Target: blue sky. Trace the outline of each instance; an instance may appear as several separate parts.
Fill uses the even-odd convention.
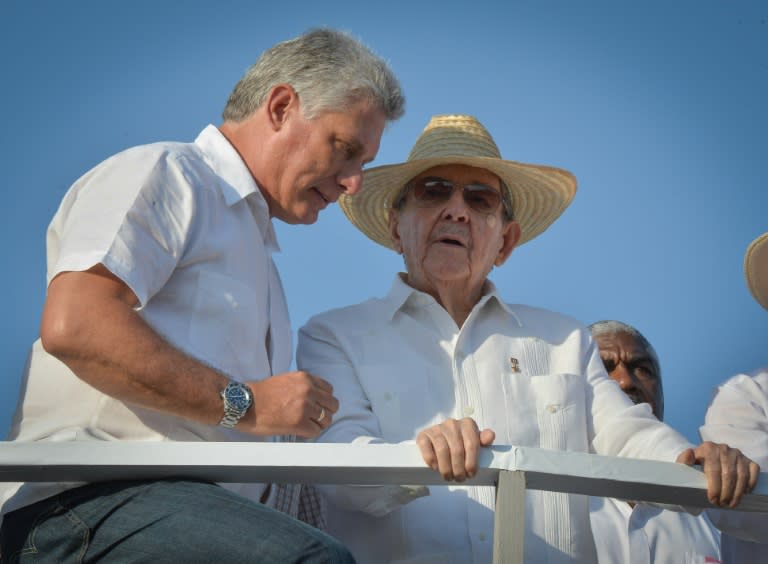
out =
[[[262,3],[233,0],[134,0],[130,2],[5,0],[0,5],[0,63],[5,75],[0,93],[0,142],[6,199],[0,223],[4,270],[0,285],[6,308],[0,331],[0,431],[8,428],[28,347],[35,338],[45,291],[45,230],[66,189],[86,170],[113,153],[133,145],[161,140],[191,140],[209,123],[216,124],[231,87],[266,47],[316,26],[331,26],[352,32],[390,62],[407,95],[407,114],[384,133],[376,165],[402,161],[433,113],[475,114],[491,132],[506,159],[565,167],[577,176],[579,187],[574,203],[547,232],[520,248],[491,277],[510,302],[536,305],[567,313],[585,322],[614,317],[636,325],[658,349],[664,376],[667,421],[694,441],[714,387],[732,374],[767,365],[768,314],[748,294],[742,272],[743,253],[751,240],[768,229],[768,138],[768,5],[759,1],[498,1],[392,1],[369,6],[356,2],[296,2],[262,8]],[[333,207],[311,227],[276,225],[283,252],[278,258],[295,330],[314,313],[386,293],[401,259],[364,237]]]

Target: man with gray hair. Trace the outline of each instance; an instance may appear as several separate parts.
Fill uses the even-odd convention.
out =
[[[610,564],[620,562],[627,563],[676,564],[680,562],[720,562],[720,535],[705,514],[697,515],[653,505],[609,498],[590,497],[590,519],[599,562]],[[663,422],[664,399],[660,364],[656,351],[640,331],[628,324],[614,320],[605,320],[594,323],[589,327],[608,375],[617,382],[626,395],[636,404],[647,404],[655,417]]]
[[[272,219],[292,224],[312,224],[326,206],[361,189],[363,165],[375,158],[385,124],[403,114],[404,100],[397,80],[385,62],[349,34],[319,28],[267,49],[236,85],[223,112],[223,124],[207,126],[193,143],[164,142],[127,149],[96,166],[72,185],[48,229],[48,286],[39,339],[33,347],[9,438],[18,441],[269,441],[280,435],[316,436],[331,423],[339,404],[329,383],[305,371],[290,371],[291,333],[283,290],[271,255],[278,250]],[[79,558],[141,561],[342,562],[352,559],[346,549],[328,535],[266,506],[277,501],[276,489],[260,484],[219,485],[182,479],[147,481],[110,481],[88,484],[4,484],[0,491],[0,552],[11,561],[33,558],[53,562]]]

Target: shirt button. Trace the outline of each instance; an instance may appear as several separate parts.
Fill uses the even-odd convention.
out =
[[[387,392],[384,394],[384,398],[387,402],[388,401],[392,400],[392,396],[391,393]]]
[[[558,411],[558,407],[560,406],[553,404],[551,404],[546,408],[549,413],[554,413]]]
[[[467,407],[465,407],[463,411],[464,415],[469,416],[473,414],[475,410],[474,409],[473,407],[469,406]]]
[[[484,533],[480,533],[478,536],[479,540],[481,541],[485,541],[486,539],[486,535]]]

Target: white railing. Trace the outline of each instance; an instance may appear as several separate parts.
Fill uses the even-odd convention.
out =
[[[381,484],[444,485],[442,478],[424,464],[416,444],[364,445],[330,444],[81,441],[71,442],[0,443],[0,482],[98,481],[110,479],[141,479],[171,477],[203,478],[218,482],[260,482],[364,485]],[[512,446],[495,446],[482,450],[478,475],[464,484],[497,486],[494,544],[494,563],[523,563],[524,504],[521,500],[526,488],[681,505],[691,507],[711,507],[706,498],[706,480],[700,469],[679,464]],[[768,473],[762,473],[756,489],[742,500],[738,509],[768,513]]]

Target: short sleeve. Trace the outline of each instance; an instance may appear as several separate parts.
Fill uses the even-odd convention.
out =
[[[143,306],[165,284],[182,256],[193,225],[196,203],[195,189],[184,164],[189,157],[176,154],[161,145],[150,145],[130,149],[112,157],[91,170],[74,184],[65,197],[48,230],[48,281],[61,272],[86,270],[100,262],[130,287]]]

